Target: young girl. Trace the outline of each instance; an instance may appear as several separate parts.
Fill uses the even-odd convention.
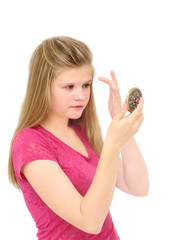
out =
[[[138,130],[143,121],[143,98],[137,108],[128,117],[124,117],[127,110],[126,104],[121,105],[118,83],[113,71],[111,72],[112,80],[101,77],[98,79],[110,85],[109,109],[112,119],[103,144],[96,112],[92,88],[94,69],[92,65],[92,55],[88,47],[83,42],[67,37],[54,37],[44,41],[35,49],[30,62],[28,84],[25,98],[23,104],[18,125],[14,134],[12,141],[9,160],[9,176],[12,183],[22,191],[27,206],[38,228],[37,236],[39,240],[81,240],[88,239],[115,240],[119,239],[109,211],[115,188],[119,188],[123,191],[136,196],[147,196],[149,186],[147,170],[142,156],[133,136]]]

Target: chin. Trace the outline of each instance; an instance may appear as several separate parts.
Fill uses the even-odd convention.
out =
[[[70,117],[69,119],[73,120],[77,120],[81,118],[81,116],[79,117]]]
[[[68,118],[73,120],[77,120],[80,119],[83,113],[83,111],[79,111],[77,112],[72,112],[69,114],[67,115],[69,115]]]
[[[76,120],[80,119],[82,115],[83,114],[81,114],[77,115],[76,116],[74,115],[69,117],[69,119]]]

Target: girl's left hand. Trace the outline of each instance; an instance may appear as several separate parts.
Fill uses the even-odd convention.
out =
[[[109,85],[110,89],[109,99],[108,104],[109,111],[112,118],[118,113],[121,108],[121,97],[119,91],[120,90],[118,86],[118,82],[114,72],[112,69],[111,74],[111,76],[112,80],[110,80],[104,77],[98,77],[98,80],[102,81],[103,82],[104,82]]]

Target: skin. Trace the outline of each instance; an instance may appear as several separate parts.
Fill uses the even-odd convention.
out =
[[[116,186],[123,191],[132,195],[139,196],[145,196],[148,194],[149,188],[148,172],[142,155],[140,150],[133,136],[122,146],[121,151],[121,158],[119,158],[118,174]],[[111,72],[111,80],[104,77],[98,77],[99,80],[106,83],[110,88],[110,91],[108,103],[109,112],[112,118],[112,120],[119,111],[120,111],[121,107],[121,98],[119,90],[120,90],[116,76],[113,70]],[[140,114],[140,122],[142,123],[144,119],[142,114]],[[125,102],[123,106],[126,112],[127,107]],[[144,100],[142,97],[142,101],[144,104]]]
[[[86,232],[96,234],[100,232],[110,207],[114,192],[116,186],[127,193],[138,196],[145,196],[148,192],[149,187],[147,170],[141,153],[133,137],[140,127],[143,121],[143,115],[142,111],[144,103],[144,99],[141,99],[136,110],[126,118],[125,115],[128,109],[125,103],[121,108],[121,99],[117,80],[113,71],[111,72],[112,80],[101,77],[97,78],[109,85],[110,89],[109,106],[109,110],[113,120],[108,128],[94,179],[88,191],[84,197],[80,195],[57,163],[47,159],[43,161],[39,159],[35,161],[28,163],[23,167],[22,172],[35,190],[46,204],[59,216],[76,227]],[[68,124],[69,118],[79,118],[88,102],[90,94],[90,86],[92,79],[92,68],[88,65],[84,65],[80,67],[65,71],[53,80],[51,86],[52,108],[47,118],[41,125],[72,148],[87,156],[87,152],[83,144]],[[119,157],[121,151],[122,158]]]
[[[87,156],[88,154],[85,148],[82,143],[72,129],[68,126],[69,119],[76,119],[80,118],[89,100],[90,94],[90,86],[93,80],[93,71],[91,67],[87,65],[69,70],[60,74],[59,77],[54,78],[51,85],[51,90],[52,108],[45,121],[41,125],[46,129],[56,136],[62,141],[74,149],[78,151]]]

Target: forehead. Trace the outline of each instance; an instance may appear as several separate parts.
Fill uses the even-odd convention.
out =
[[[81,65],[83,66],[67,69],[63,71],[55,77],[53,79],[54,82],[61,83],[67,83],[72,82],[70,83],[83,82],[88,81],[93,79],[93,77],[94,71],[92,66],[87,64],[85,65]]]

